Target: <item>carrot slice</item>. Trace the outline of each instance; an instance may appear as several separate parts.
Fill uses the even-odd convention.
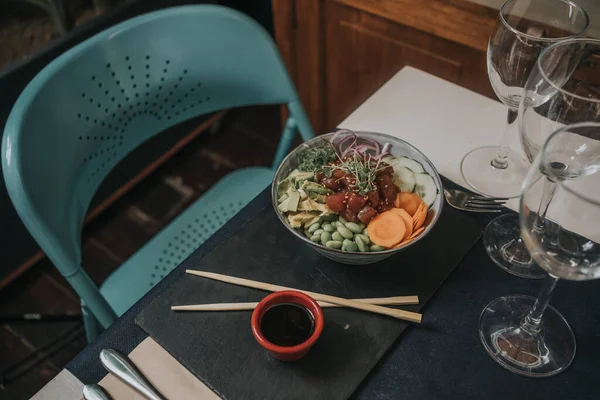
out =
[[[407,211],[401,208],[393,208],[389,210],[399,215],[403,220],[405,224],[406,228],[406,232],[402,240],[406,240],[412,234],[413,230],[413,220],[411,216],[409,215]]]
[[[421,227],[416,230],[409,236],[404,239],[402,239],[404,240],[391,248],[398,248],[407,244],[415,240],[425,229],[425,227]]]
[[[417,211],[413,217],[413,231],[415,231],[419,229],[422,225],[423,221],[421,221],[421,215],[420,210],[417,210]]]
[[[424,204],[424,203],[423,199],[416,193],[415,192],[411,193],[411,195],[415,202],[417,202],[417,208],[418,206],[419,205]]]
[[[368,234],[372,242],[383,247],[389,248],[401,242],[406,232],[406,227],[403,219],[397,214],[390,211],[382,212],[372,219],[367,227]]]
[[[415,231],[419,229],[424,223],[427,216],[428,208],[424,203],[421,203],[417,210],[413,216],[413,231]]]
[[[417,205],[413,205],[413,199],[410,193],[406,192],[399,192],[394,203],[395,207],[397,208],[401,208],[406,210],[410,213],[409,209],[410,210]]]
[[[425,227],[420,227],[420,228],[413,232],[411,236],[408,239],[408,241],[412,241],[413,240],[422,233],[425,229]]]
[[[407,211],[408,215],[414,216],[415,213],[419,205],[423,202],[420,196],[416,193],[400,192],[397,196],[395,203],[395,208],[401,208]]]
[[[406,238],[408,239],[404,240],[400,243],[394,246],[393,248],[398,248],[407,244],[413,241],[416,238]]]
[[[415,211],[415,212],[412,217],[413,221],[413,231],[414,231],[419,228],[415,227],[420,217],[420,210],[422,207],[422,205],[419,205]]]

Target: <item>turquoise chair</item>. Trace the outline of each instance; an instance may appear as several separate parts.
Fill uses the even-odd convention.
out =
[[[22,93],[11,112],[5,127],[2,146],[2,166],[9,195],[23,222],[42,249],[80,296],[88,340],[92,339],[99,329],[107,327],[246,204],[270,184],[275,169],[291,146],[297,130],[305,140],[315,136],[276,47],[269,35],[254,21],[241,13],[219,6],[199,5],[171,8],[136,17],[113,27],[80,44],[53,61],[36,76]],[[131,151],[156,134],[175,124],[197,116],[228,108],[262,104],[286,104],[290,115],[286,122],[272,167],[252,167],[236,171],[225,177],[121,266],[98,288],[81,266],[81,233],[86,211],[95,192],[110,170]]]

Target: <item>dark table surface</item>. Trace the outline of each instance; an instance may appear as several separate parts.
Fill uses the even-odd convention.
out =
[[[488,258],[480,241],[465,257],[423,310],[425,323],[408,328],[353,395],[356,399],[599,399],[600,390],[595,381],[600,372],[600,362],[596,356],[600,350],[600,296],[595,293],[599,289],[597,282],[560,282],[551,303],[567,318],[577,337],[577,353],[573,364],[559,376],[543,379],[526,378],[511,373],[501,367],[485,352],[478,338],[478,320],[481,310],[492,300],[502,295],[519,294],[536,295],[541,285],[541,281],[523,279],[510,275],[499,268]],[[97,357],[101,349],[111,347],[129,354],[147,335],[134,322],[135,317],[142,309],[180,277],[187,268],[191,268],[217,245],[230,236],[245,222],[270,202],[269,191],[265,190],[254,200],[148,293],[95,341],[84,350],[65,367],[84,383],[96,383],[106,374]],[[471,215],[481,226],[482,231],[492,216],[485,214]]]

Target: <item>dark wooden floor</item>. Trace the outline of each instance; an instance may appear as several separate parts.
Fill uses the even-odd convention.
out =
[[[269,165],[274,154],[280,131],[279,108],[275,106],[234,109],[227,115],[219,132],[214,137],[205,132],[117,203],[86,227],[83,237],[83,265],[95,282],[100,283],[116,268],[170,221],[224,175],[238,168],[253,165]],[[4,378],[10,380],[0,392],[0,399],[27,399],[49,381],[73,357],[86,345],[83,328],[78,322],[62,323],[41,323],[0,325],[0,371],[11,370]],[[0,315],[37,312],[48,313],[79,312],[79,299],[46,258],[0,293]],[[14,365],[33,351],[48,346],[58,336],[63,336],[65,347],[19,377]]]

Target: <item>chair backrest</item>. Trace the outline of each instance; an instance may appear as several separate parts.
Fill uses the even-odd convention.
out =
[[[8,119],[3,139],[2,160],[7,189],[20,217],[38,243],[65,276],[77,274],[81,263],[80,236],[85,214],[94,193],[108,172],[132,150],[157,133],[186,119],[226,108],[258,104],[287,104],[293,117],[298,119],[301,132],[311,138],[312,132],[299,102],[297,94],[272,39],[257,23],[241,13],[219,6],[198,5],[172,8],[146,14],[124,22],[89,39],[60,56],[37,75],[21,94]]]

